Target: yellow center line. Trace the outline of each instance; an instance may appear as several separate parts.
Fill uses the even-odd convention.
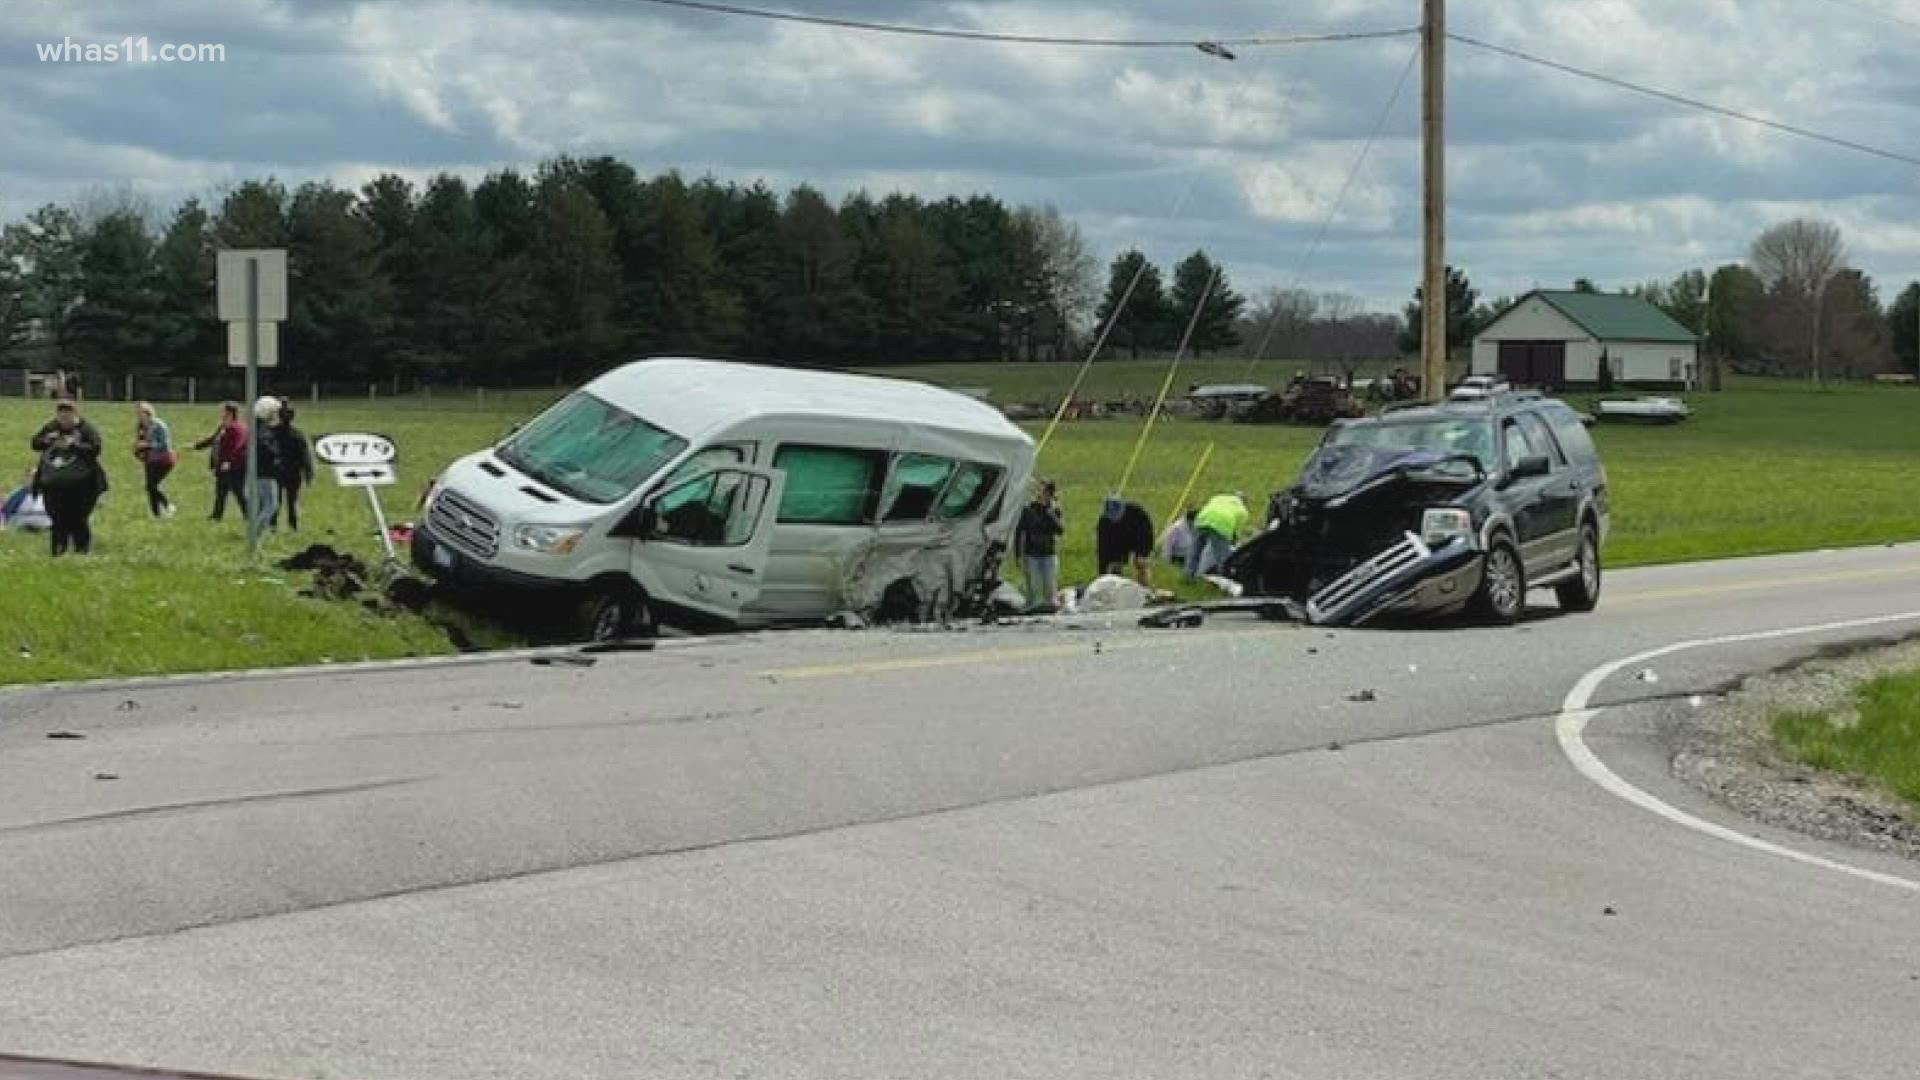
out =
[[[1695,598],[1745,592],[1779,590],[1808,586],[1828,585],[1859,581],[1920,576],[1920,563],[1913,566],[1829,573],[1667,589],[1642,592],[1615,592],[1610,599],[1613,604],[1633,604]],[[1602,608],[1607,606],[1609,598],[1602,598]]]
[[[1075,642],[1018,648],[990,649],[768,670],[758,673],[764,677],[795,679],[813,679],[1030,660],[1092,655],[1095,642],[1083,637]],[[1284,635],[1298,628],[1266,628],[1255,630],[1190,633],[1171,631],[1159,636],[1097,641],[1102,652],[1154,648],[1195,641],[1214,641]]]

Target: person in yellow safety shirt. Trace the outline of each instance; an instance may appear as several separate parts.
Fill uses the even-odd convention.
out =
[[[1187,581],[1191,581],[1218,568],[1245,533],[1250,516],[1243,491],[1215,495],[1201,507],[1194,520],[1194,536],[1185,568]]]

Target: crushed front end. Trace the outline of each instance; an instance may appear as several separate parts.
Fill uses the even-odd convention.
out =
[[[1487,480],[1477,464],[1465,455],[1375,450],[1362,447],[1325,447],[1310,460],[1298,484],[1272,497],[1265,531],[1236,550],[1222,569],[1223,575],[1243,586],[1248,596],[1291,600],[1300,605],[1309,622],[1325,625],[1358,625],[1388,612],[1440,613],[1466,605],[1479,587],[1480,552],[1470,495]]]

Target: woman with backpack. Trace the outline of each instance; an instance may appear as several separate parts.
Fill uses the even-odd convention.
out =
[[[43,498],[51,524],[52,555],[58,557],[71,549],[80,554],[90,552],[92,540],[90,518],[100,496],[107,490],[107,477],[100,459],[103,444],[99,432],[81,417],[73,400],[61,399],[56,406],[55,416],[32,437],[31,447],[41,455],[33,478],[33,492]]]

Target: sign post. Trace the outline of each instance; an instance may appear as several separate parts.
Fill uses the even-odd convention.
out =
[[[389,565],[399,562],[384,513],[375,488],[395,484],[397,477],[394,462],[397,450],[392,440],[382,435],[353,433],[323,435],[315,441],[315,454],[321,460],[332,466],[336,481],[341,487],[361,487],[366,493]]]
[[[277,324],[287,318],[286,251],[282,249],[231,249],[218,252],[216,292],[219,317],[228,324],[229,365],[245,367],[245,408],[248,414],[248,450],[243,506],[246,510],[249,559],[256,558],[265,523],[258,491],[260,424],[252,410],[259,395],[258,370],[261,366],[278,366]]]

